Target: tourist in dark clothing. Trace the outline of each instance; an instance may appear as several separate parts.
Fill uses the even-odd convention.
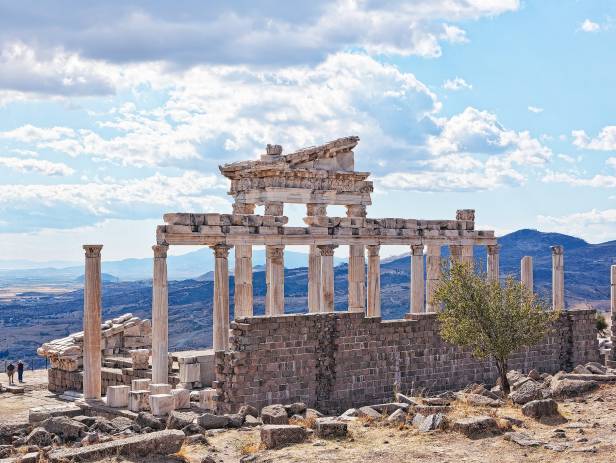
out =
[[[23,383],[24,365],[24,364],[20,359],[17,364],[17,368],[18,378],[19,383]]]
[[[9,362],[9,363],[6,368],[6,373],[8,377],[9,383],[9,385],[13,385],[14,383],[14,378],[13,380],[15,369],[15,367],[12,362]]]

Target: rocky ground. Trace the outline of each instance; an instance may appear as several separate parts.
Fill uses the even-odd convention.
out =
[[[470,385],[462,391],[445,393],[434,397],[409,397],[398,393],[395,402],[350,409],[338,417],[323,417],[316,411],[299,404],[268,406],[259,413],[247,406],[236,415],[219,416],[195,410],[175,412],[164,421],[142,412],[136,419],[81,416],[49,418],[35,425],[7,421],[9,417],[21,417],[33,400],[48,403],[55,400],[34,386],[23,395],[0,395],[0,461],[62,461],[62,451],[74,452],[94,450],[102,445],[122,445],[132,439],[127,452],[115,446],[88,461],[163,462],[187,461],[192,463],[235,462],[368,462],[372,463],[405,461],[464,462],[544,462],[612,462],[616,446],[616,376],[596,363],[578,367],[570,374],[561,373],[552,376],[532,371],[527,375],[516,372],[508,373],[514,391],[506,397],[497,386],[489,389],[481,385]]]

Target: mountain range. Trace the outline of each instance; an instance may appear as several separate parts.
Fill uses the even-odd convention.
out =
[[[565,296],[568,307],[590,305],[601,310],[609,310],[610,266],[616,263],[616,241],[597,244],[590,244],[578,238],[556,233],[544,233],[534,230],[521,230],[499,238],[501,247],[500,262],[501,277],[509,275],[519,278],[520,260],[525,254],[534,257],[534,272],[535,290],[549,300],[551,288],[551,245],[563,245],[565,250]],[[42,342],[81,330],[83,307],[83,291],[79,288],[59,292],[31,291],[19,293],[12,297],[0,299],[0,358],[31,357]],[[213,284],[208,275],[169,282],[169,324],[171,349],[178,350],[211,346]],[[118,281],[108,278],[103,283],[103,318],[107,319],[129,312],[144,318],[151,318],[151,284],[149,280],[131,281]],[[410,256],[405,255],[384,260],[381,265],[381,297],[382,315],[384,319],[402,318],[409,308]],[[299,313],[307,311],[307,267],[285,269],[285,313]],[[335,310],[347,310],[347,263],[335,266]],[[253,273],[254,311],[256,315],[264,314],[265,273],[257,268]],[[475,247],[475,258],[483,265],[486,255],[484,247]],[[230,304],[233,311],[233,275],[230,279]],[[207,268],[201,265],[191,273],[198,274]],[[306,255],[298,253],[301,257],[305,263]],[[287,265],[293,260],[285,256]]]

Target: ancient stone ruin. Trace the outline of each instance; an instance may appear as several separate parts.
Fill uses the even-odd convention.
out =
[[[367,214],[373,188],[368,172],[354,171],[354,152],[359,137],[348,137],[285,155],[279,145],[269,145],[260,159],[220,166],[221,173],[232,182],[229,193],[234,199],[232,215],[182,212],[164,214],[164,224],[157,227],[154,257],[151,338],[149,322],[126,316],[101,325],[101,245],[85,245],[84,332],[46,344],[38,352],[53,359],[48,381],[52,390],[82,389],[85,401],[96,402],[106,394],[107,405],[164,415],[187,404],[191,390],[200,407],[215,412],[236,412],[242,406],[261,408],[274,403],[300,402],[326,412],[390,400],[396,391],[445,390],[462,387],[473,382],[493,382],[497,373],[489,363],[476,361],[467,351],[445,343],[439,336],[432,295],[441,275],[443,247],[448,247],[451,260],[473,262],[473,246],[487,247],[487,275],[499,279],[499,246],[492,230],[475,230],[475,210],[459,209],[453,219],[370,218]],[[213,333],[213,348],[199,351],[168,353],[168,322],[167,251],[171,245],[198,245],[211,247],[215,259]],[[599,360],[593,309],[564,311],[552,332],[541,344],[517,353],[510,361],[512,369],[552,372]],[[380,248],[389,245],[407,245],[411,258],[409,313],[401,320],[381,320],[380,281]],[[307,314],[284,315],[284,246],[301,244],[309,248]],[[266,315],[253,316],[252,246],[266,246]],[[334,311],[334,250],[339,246],[349,246],[348,311]],[[553,309],[564,309],[563,247],[553,246]],[[287,226],[284,204],[306,204],[305,227]],[[228,254],[235,247],[234,320],[230,320]],[[525,257],[521,262],[522,281],[532,289],[532,259]],[[346,206],[346,217],[327,216],[329,205]],[[264,215],[255,214],[255,206],[264,206]]]

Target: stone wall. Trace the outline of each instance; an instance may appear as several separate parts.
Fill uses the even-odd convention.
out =
[[[438,322],[434,314],[409,315],[407,320],[383,321],[379,318],[366,318],[360,313],[329,313],[248,318],[233,322],[229,351],[217,353],[217,391],[220,411],[235,411],[244,403],[260,408],[270,403],[301,401],[326,413],[340,412],[350,407],[393,400],[394,389],[404,393],[416,393],[426,389],[432,392],[461,388],[472,382],[493,383],[498,375],[489,361],[477,361],[467,351],[445,343],[438,334]],[[574,310],[563,313],[552,331],[541,344],[512,356],[510,367],[525,371],[535,368],[543,372],[554,372],[599,359],[593,310]]]

